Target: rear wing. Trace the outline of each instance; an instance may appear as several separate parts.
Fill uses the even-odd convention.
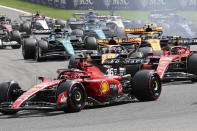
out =
[[[161,27],[147,27],[149,28],[144,27],[142,28],[136,28],[126,29],[124,30],[125,34],[136,34],[134,35],[147,34],[158,33],[162,33],[163,32],[163,28]]]
[[[166,37],[161,39],[161,42],[165,43],[163,42],[170,44],[178,44],[186,46],[189,45],[187,46],[192,45],[197,45],[197,38],[183,38],[180,36],[168,36]]]
[[[33,14],[23,14],[19,15],[20,20],[24,20],[22,19],[28,20],[32,20]]]
[[[116,42],[118,44],[122,45],[127,44],[125,45],[132,44],[141,44],[142,40],[141,38],[114,38],[112,39],[101,39],[97,40],[97,43],[101,45],[108,44],[110,45],[111,44],[113,43],[109,43],[112,41],[113,39],[115,43]]]

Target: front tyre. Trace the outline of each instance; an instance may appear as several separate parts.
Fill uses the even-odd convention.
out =
[[[22,48],[22,52],[24,59],[34,59],[35,58],[36,46],[37,42],[36,39],[30,38],[26,38],[28,39],[24,39],[24,42]]]
[[[85,41],[86,41],[85,44],[87,50],[97,50],[98,46],[96,39],[97,38],[91,37],[87,37]]]
[[[42,50],[39,46],[39,44],[36,48],[36,53],[35,58],[37,62],[41,62],[46,60],[46,57],[42,56]]]
[[[189,73],[193,74],[197,76],[197,65],[196,67],[197,61],[197,54],[192,54],[192,55],[188,57],[187,67],[188,73]],[[190,80],[194,81],[192,82],[197,82],[197,77],[194,78]]]
[[[81,83],[75,83],[75,81],[64,81],[66,82],[62,82],[58,87],[57,89],[58,103],[59,101],[58,105],[60,108],[61,109],[65,112],[78,112],[84,108],[86,102],[87,96],[87,95],[84,88],[83,87]],[[64,97],[62,97],[62,94],[64,94]]]
[[[14,102],[23,92],[20,87],[18,83],[14,81],[12,81],[8,82],[0,83],[0,103],[5,102]],[[15,114],[19,111],[11,110],[2,110],[1,113],[9,115],[14,114]]]
[[[142,71],[138,71],[134,76],[133,81],[133,92],[136,98],[140,101],[153,101],[158,99],[161,93],[161,89],[162,90],[160,78],[158,74],[153,72],[154,71],[148,70],[140,70]]]

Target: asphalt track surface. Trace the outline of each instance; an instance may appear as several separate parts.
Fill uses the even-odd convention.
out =
[[[78,131],[146,131],[197,131],[197,84],[192,83],[189,81],[185,82],[176,82],[164,84],[161,96],[160,96],[159,100],[151,102],[140,102],[130,103],[113,106],[108,106],[99,108],[87,109],[83,110],[78,113],[64,113],[60,111],[52,112],[24,111],[20,112],[16,115],[11,116],[5,115],[0,114],[0,131],[14,131],[12,130],[25,131],[33,130],[40,131],[72,131],[70,130]],[[60,61],[56,60],[39,63],[32,60],[23,60],[21,52],[21,49],[14,50],[10,49],[6,49],[4,50],[0,50],[0,82],[8,81],[13,79],[18,81],[22,87],[22,88],[27,89],[38,82],[36,79],[39,76],[45,75],[49,78],[56,78],[56,69],[61,68],[65,68],[69,62],[65,61]],[[7,9],[0,7],[0,12],[5,12],[7,16],[13,18],[11,19],[16,19],[20,12],[15,11]]]

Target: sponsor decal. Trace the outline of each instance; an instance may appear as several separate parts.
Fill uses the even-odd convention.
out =
[[[39,89],[40,88],[32,88],[29,90],[34,91],[35,91]]]
[[[73,0],[73,3],[75,8],[79,6],[80,5],[93,5],[95,3],[91,0]]]
[[[186,0],[188,1],[185,0],[181,0],[180,3],[180,4],[182,8],[189,7],[197,7],[197,0]]]
[[[124,5],[125,6],[129,4],[129,0],[104,0],[104,5],[108,8],[113,5],[114,6],[120,6]]]
[[[60,0],[60,4],[66,5],[66,3],[67,5],[66,0]]]
[[[166,6],[167,4],[166,0],[141,0],[141,6],[142,4],[143,8],[146,8],[147,6],[147,8],[151,6],[151,7],[155,7],[158,6],[158,7],[162,6]]]
[[[68,100],[67,93],[68,92],[64,92],[60,94],[58,98],[57,104],[63,104],[67,103],[67,98]]]

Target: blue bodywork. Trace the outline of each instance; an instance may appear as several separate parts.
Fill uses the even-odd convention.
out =
[[[74,49],[71,43],[69,34],[68,33],[60,32],[61,33],[52,34],[49,36],[48,41],[50,42],[51,41],[55,41],[55,42],[63,45],[67,54],[70,56],[75,54]]]

